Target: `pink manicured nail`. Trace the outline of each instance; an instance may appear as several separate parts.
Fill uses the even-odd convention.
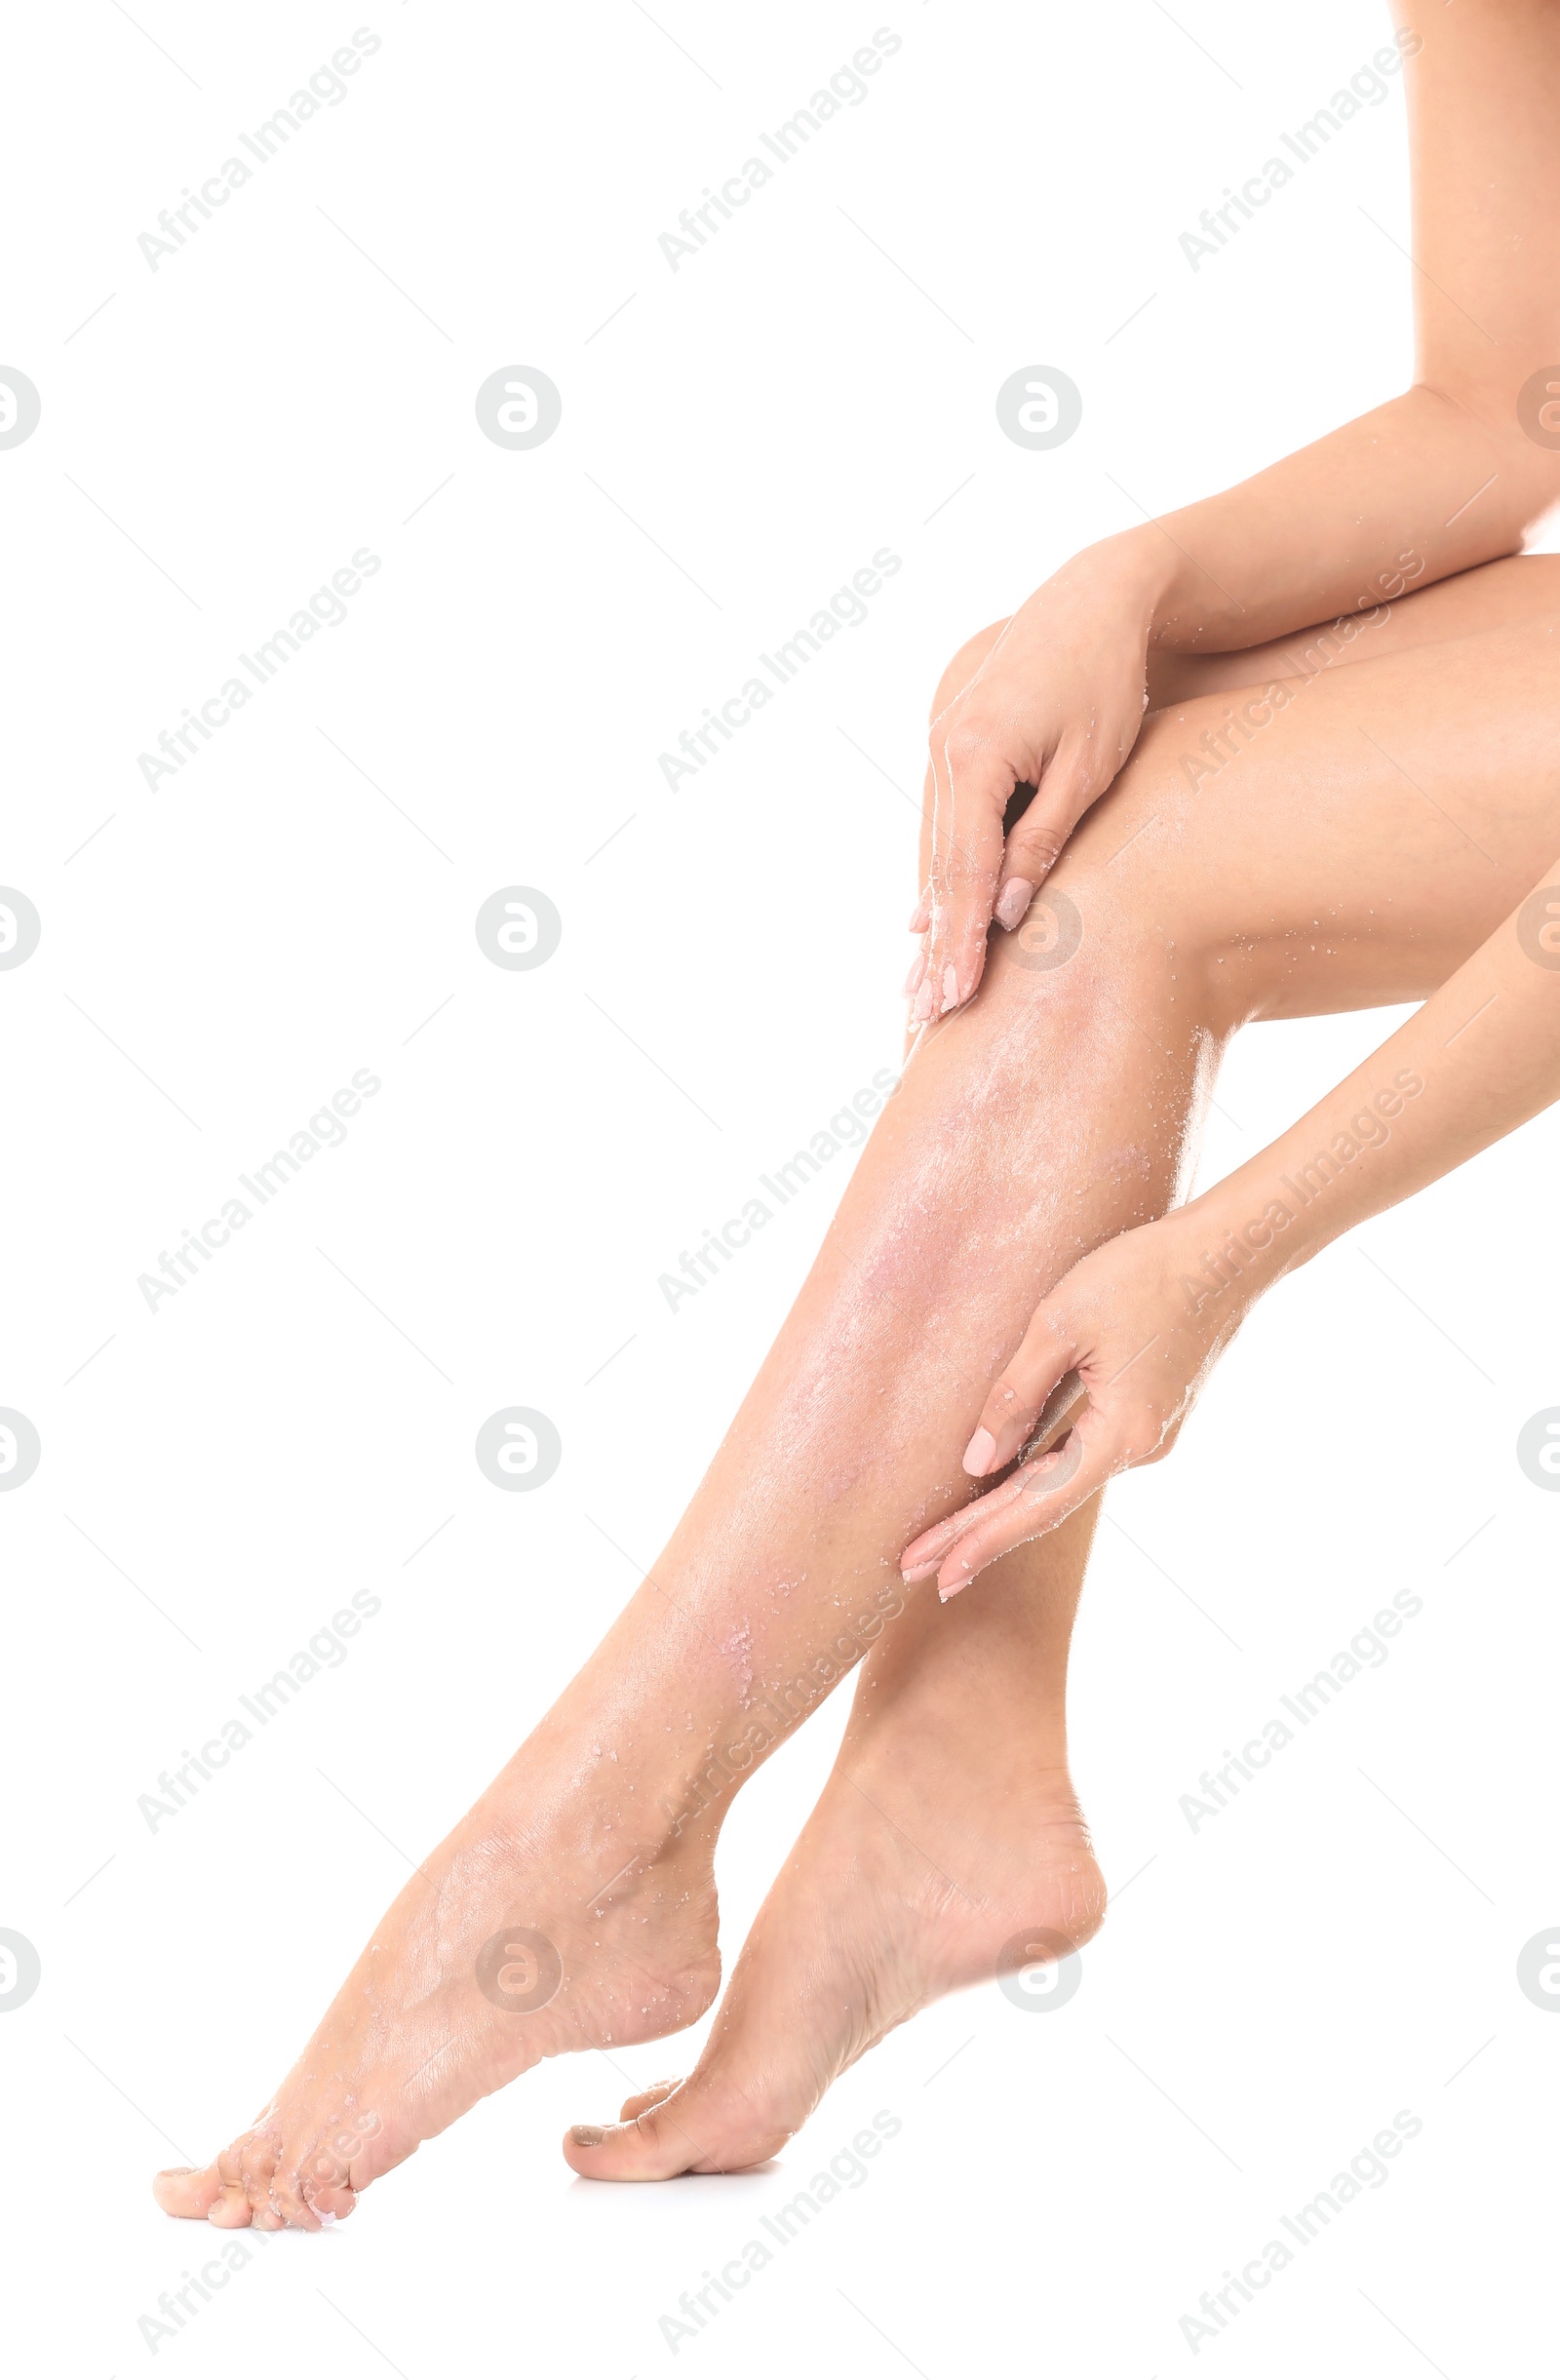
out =
[[[909,971],[904,987],[904,996],[909,997],[916,993],[925,973],[928,961],[926,953],[922,950],[917,955]]]
[[[939,1588],[939,1597],[941,1602],[945,1604],[963,1589],[969,1582],[968,1577],[954,1584]]]
[[[984,1476],[991,1467],[996,1445],[994,1435],[983,1426],[979,1426],[973,1435],[962,1457],[962,1466],[967,1473],[976,1477]]]
[[[917,901],[908,924],[908,930],[914,933],[923,933],[930,920],[930,904],[928,892],[923,891]]]
[[[936,998],[934,983],[929,975],[921,984],[915,1002],[914,1017],[917,1023],[926,1023],[932,1016]]]
[[[908,1584],[917,1583],[934,1575],[938,1567],[936,1559],[923,1563],[913,1569],[902,1569],[901,1575],[904,1582]]]
[[[590,2148],[600,2145],[604,2137],[604,2127],[588,2125],[577,2125],[571,2127],[571,2138],[577,2146]]]
[[[1006,883],[995,905],[994,915],[998,923],[1009,932],[1015,930],[1025,917],[1035,891],[1034,883],[1022,878],[1014,877]]]
[[[947,962],[943,974],[943,996],[942,1013],[947,1014],[958,1005],[959,997],[956,972],[953,962]]]

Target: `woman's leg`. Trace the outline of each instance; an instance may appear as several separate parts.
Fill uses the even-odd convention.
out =
[[[1137,935],[1180,952],[1163,978],[1165,1008],[1139,1010],[1144,1031],[1170,1038],[1169,1011],[1190,1008],[1217,1040],[1239,1019],[1415,997],[1445,978],[1560,852],[1560,771],[1551,756],[1560,711],[1560,618],[1531,614],[1498,631],[1417,650],[1407,618],[1395,657],[1295,687],[1295,699],[1209,775],[1202,738],[1242,707],[1225,691],[1151,722],[1120,789],[1078,836],[1053,880],[1084,916],[1085,937]],[[694,2076],[628,2102],[619,2126],[571,2138],[565,2151],[580,2172],[649,2178],[697,2162],[738,2165],[774,2152],[838,2072],[883,2032],[943,1990],[992,1974],[994,1947],[1029,1930],[1085,1940],[1104,1900],[1067,1777],[1062,1697],[1067,1634],[1086,1545],[1087,1510],[1052,1537],[1003,1559],[942,1614],[920,1605],[866,1661],[835,1774],[755,1926]],[[1035,1097],[1077,1151],[1075,1109],[1055,1081],[1060,1000],[1040,1014]],[[1161,1112],[1164,1131],[1143,1182],[1149,1211],[1165,1204],[1176,1118]],[[947,1042],[968,1030],[988,993],[941,1031]],[[995,946],[993,990],[1022,961]],[[1464,624],[1476,624],[1470,577],[1457,592]],[[1108,1001],[1121,996],[1111,970],[1093,980]],[[1560,599],[1546,566],[1527,586]],[[1072,1260],[1053,1237],[1047,1274]],[[1508,620],[1511,565],[1494,611]]]
[[[206,2173],[165,2178],[159,2194],[171,2211],[314,2224],[486,2092],[552,2050],[651,2038],[692,2019],[716,1983],[712,1843],[734,1787],[865,1651],[887,1689],[901,1627],[971,1625],[897,1579],[899,1546],[969,1491],[957,1459],[986,1390],[1042,1288],[1088,1245],[1155,1210],[1174,1187],[1217,1045],[1240,1016],[1406,997],[1441,979],[1543,867],[1555,831],[1549,782],[1554,642],[1513,630],[1471,646],[1460,690],[1444,647],[1346,670],[1314,684],[1193,797],[1176,756],[1218,714],[1202,704],[1152,722],[1126,780],[1084,825],[1056,876],[1081,918],[1082,940],[1062,965],[1018,938],[1001,949],[980,1000],[930,1035],[873,1136],[803,1292],[665,1556],[550,1716],[397,1900],[264,2118]],[[838,2042],[821,2040],[800,2074],[788,2045],[764,2068],[769,2145],[786,2135],[840,2060]],[[751,2113],[732,2145],[683,2108],[661,2121],[662,2169],[740,2161],[755,2152]],[[1011,1931],[1034,1922],[1027,1887],[1010,1908],[983,1908],[967,1943],[986,1972]],[[1496,859],[1497,886],[1470,875],[1449,809]],[[807,2006],[826,2035],[845,1995],[818,1989]],[[878,1993],[867,2034],[895,2019],[897,1988]],[[1470,693],[1483,687],[1500,733],[1469,719]],[[588,2170],[612,2170],[611,2143],[575,2155]],[[726,2023],[718,2037],[733,2057],[755,2046]],[[1386,754],[1435,796],[1424,801]]]
[[[934,1035],[878,1123],[810,1277],[675,1538],[596,1655],[471,1814],[410,1880],[269,2110],[211,2169],[162,2178],[164,2206],[234,2224],[346,2213],[353,2192],[539,2056],[595,2043],[647,2040],[686,2024],[707,2006],[717,1983],[712,1849],[726,1804],[745,1775],[913,1610],[939,1620],[935,1587],[904,1588],[898,1549],[968,1491],[958,1461],[993,1368],[1012,1348],[1040,1283],[1058,1264],[1160,1199],[1173,1173],[1209,1035],[1188,1000],[1177,1013],[1160,949],[1131,938],[1115,950],[1090,945],[1055,976],[1011,966],[961,1044]],[[1004,1934],[979,1947],[989,1965]]]

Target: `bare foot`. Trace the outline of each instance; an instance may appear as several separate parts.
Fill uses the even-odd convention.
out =
[[[538,1775],[538,1756],[523,1752],[409,1884],[386,1914],[298,2062],[262,2114],[206,2169],[174,2169],[157,2176],[154,2193],[165,2212],[232,2227],[317,2229],[351,2212],[359,2193],[473,2105],[547,2055],[608,2043],[640,2043],[685,2027],[708,2008],[720,1981],[710,1834],[687,1828],[674,1846],[639,1853],[620,1874],[628,1845],[613,1817],[622,1786],[588,1779],[563,1797]]]
[[[971,1731],[971,1710],[926,1706],[925,1698],[879,1724],[853,1722],[838,1764],[787,1865],[766,1898],[737,1964],[703,2055],[689,2078],[630,2098],[615,2126],[576,2126],[563,2145],[573,2170],[594,2179],[644,2180],[750,2166],[775,2154],[808,2117],[834,2080],[892,2029],[944,1993],[994,1977],[1001,1956],[1027,1935],[1079,1947],[1102,1923],[1106,1892],[1061,1753],[1060,1727],[1037,1726],[1033,1708],[1016,1736],[985,1719]]]

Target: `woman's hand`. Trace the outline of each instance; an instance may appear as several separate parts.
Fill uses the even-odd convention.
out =
[[[917,1024],[956,1007],[973,995],[984,968],[988,931],[994,916],[1009,932],[1018,926],[1082,813],[1110,786],[1137,740],[1146,702],[1146,659],[1155,593],[1141,547],[1128,536],[1084,551],[1037,590],[998,633],[966,648],[943,682],[932,725],[922,843],[923,894],[911,925],[923,939],[908,987]],[[1037,789],[1004,844],[1004,812],[1020,785]]]
[[[1072,1269],[1035,1310],[1022,1345],[993,1390],[963,1459],[965,1471],[980,1479],[1001,1471],[1032,1442],[1048,1450],[1032,1455],[1010,1477],[913,1541],[900,1558],[903,1576],[912,1584],[935,1574],[944,1601],[1001,1554],[1055,1527],[1115,1473],[1168,1454],[1207,1374],[1266,1281],[1225,1263],[1228,1285],[1218,1288],[1208,1267],[1210,1218],[1201,1203],[1109,1240]],[[1087,1400],[1058,1443],[1058,1432],[1081,1395]],[[1056,1394],[1074,1373],[1071,1393]]]

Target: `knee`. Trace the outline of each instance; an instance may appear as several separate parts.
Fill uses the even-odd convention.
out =
[[[1043,1011],[1063,1030],[1098,1030],[1107,1018],[1131,1020],[1133,1040],[1143,1056],[1181,1048],[1187,1038],[1224,1034],[1213,890],[1208,881],[1208,855],[1171,783],[1151,761],[1149,766],[1132,765],[1079,825],[1014,933],[993,933],[990,960],[1006,981],[1007,996],[1031,1012]]]
[[[1003,619],[980,631],[963,644],[954,656],[940,678],[933,699],[929,717],[933,723],[967,687],[1010,623]]]

